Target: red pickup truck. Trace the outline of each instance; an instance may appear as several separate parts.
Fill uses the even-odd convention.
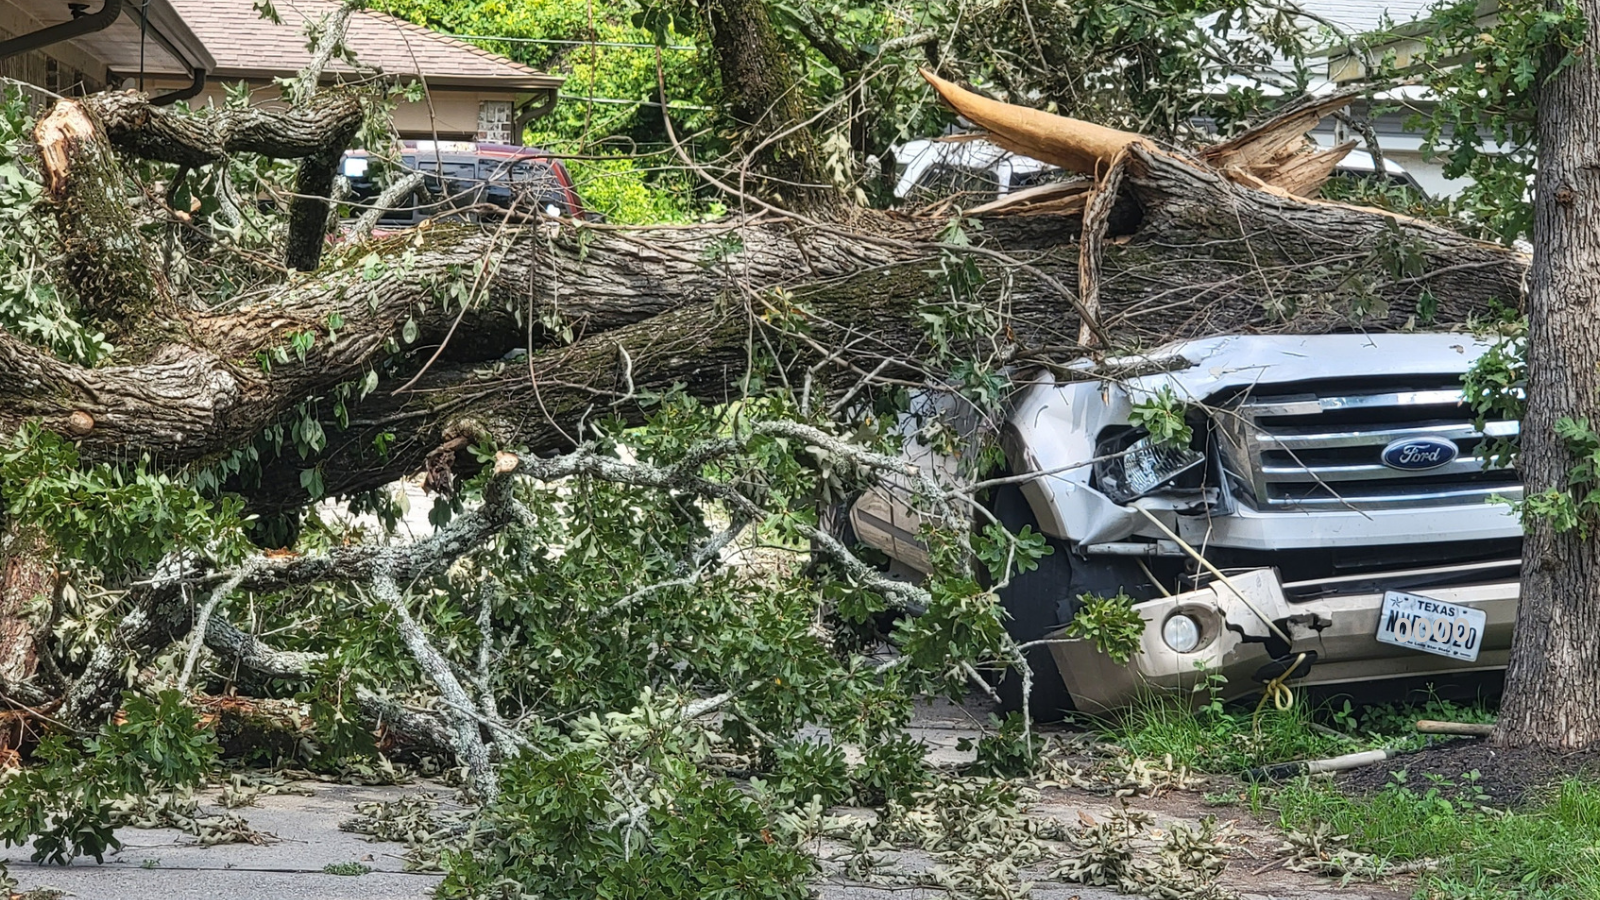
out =
[[[423,174],[422,188],[381,214],[379,225],[385,227],[407,227],[441,215],[455,215],[475,221],[494,215],[493,209],[515,210],[530,215],[541,213],[573,218],[593,218],[574,189],[572,179],[561,161],[540,148],[491,143],[431,141],[402,141],[397,179],[412,171]],[[341,173],[350,181],[357,203],[371,203],[383,192],[383,186],[376,177],[377,161],[365,150],[350,150],[341,160]]]

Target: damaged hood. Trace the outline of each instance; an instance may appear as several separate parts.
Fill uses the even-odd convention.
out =
[[[1376,334],[1286,335],[1235,335],[1172,343],[1141,355],[1108,360],[1107,366],[1160,367],[1162,371],[1128,380],[1135,389],[1153,390],[1167,384],[1194,400],[1202,400],[1220,392],[1258,385],[1275,385],[1306,381],[1404,373],[1408,375],[1461,375],[1493,344],[1465,333],[1386,333]]]
[[[1107,380],[1043,378],[1020,396],[1008,422],[1007,455],[1020,470],[1053,473],[1023,488],[1044,534],[1085,544],[1120,541],[1135,533],[1158,538],[1136,507],[1115,503],[1091,484],[1098,437],[1107,428],[1128,425],[1135,404],[1167,387],[1186,403],[1203,404],[1246,389],[1283,386],[1357,378],[1401,384],[1419,377],[1436,382],[1458,378],[1493,345],[1463,332],[1307,335],[1234,335],[1171,343],[1142,354],[1107,360],[1099,370]],[[1168,510],[1169,527],[1202,529],[1197,539],[1228,546],[1253,547],[1362,545],[1438,529],[1437,509],[1385,509],[1258,514],[1242,508],[1233,516],[1203,517],[1197,524]],[[1521,532],[1504,508],[1452,507],[1461,534],[1500,537]],[[1256,529],[1249,535],[1223,533],[1227,526]],[[1160,498],[1151,497],[1139,505],[1159,509]],[[1086,374],[1097,369],[1087,362],[1080,367]],[[1484,521],[1471,526],[1463,517]]]

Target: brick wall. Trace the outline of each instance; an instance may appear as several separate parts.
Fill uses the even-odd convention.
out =
[[[81,95],[103,89],[105,84],[93,76],[63,62],[45,48],[13,56],[0,61],[0,75],[41,88],[50,94],[63,95]],[[17,36],[0,27],[0,40]]]

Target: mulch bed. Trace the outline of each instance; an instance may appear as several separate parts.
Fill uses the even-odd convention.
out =
[[[1338,776],[1341,786],[1354,793],[1369,794],[1400,782],[1392,773],[1404,772],[1406,786],[1417,792],[1424,792],[1436,783],[1427,776],[1439,776],[1456,785],[1462,784],[1462,776],[1475,770],[1482,775],[1476,785],[1495,806],[1514,806],[1527,801],[1538,791],[1570,775],[1600,775],[1600,750],[1590,750],[1564,755],[1536,749],[1499,749],[1490,747],[1486,739],[1458,739],[1444,742],[1432,748],[1400,756],[1382,763],[1348,771]]]

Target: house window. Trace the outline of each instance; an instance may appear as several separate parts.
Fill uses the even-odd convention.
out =
[[[513,105],[510,100],[480,100],[479,108],[477,140],[498,143],[513,143],[512,125]]]
[[[70,66],[62,64],[53,56],[43,55],[45,77],[43,85],[48,91],[61,96],[84,96],[99,89],[86,74]]]

